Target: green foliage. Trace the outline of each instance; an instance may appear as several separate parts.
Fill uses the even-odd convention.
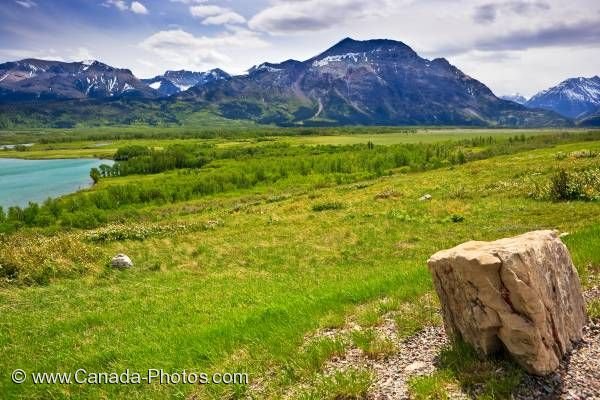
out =
[[[367,371],[356,369],[349,369],[344,371],[337,371],[331,375],[323,377],[319,377],[313,384],[314,387],[302,393],[298,396],[298,400],[362,400],[367,398],[368,389],[373,381],[373,374]]]
[[[589,317],[594,320],[600,320],[600,299],[592,299],[587,305],[587,312]]]
[[[136,240],[140,241],[148,238],[157,237],[163,237],[177,234],[194,232],[204,230],[214,229],[222,223],[220,221],[213,220],[205,222],[183,222],[176,224],[139,224],[134,226],[119,224],[108,225],[98,229],[87,232],[85,237],[88,241],[99,243],[115,241]]]
[[[550,184],[538,186],[532,195],[537,198],[548,199],[555,201],[571,201],[575,200],[592,201],[596,201],[600,199],[600,169],[596,168],[591,168],[580,171],[568,171],[563,168],[559,168],[550,178]]]
[[[311,207],[312,211],[318,212],[330,210],[339,210],[344,208],[344,204],[340,202],[334,201],[326,201],[328,202],[323,202],[315,204]]]
[[[448,222],[459,223],[464,221],[465,219],[465,217],[461,215],[456,214],[452,214],[443,219],[443,222]]]
[[[569,249],[577,249],[571,253],[573,260],[583,284],[586,287],[592,287],[600,284],[600,225],[597,224],[568,235],[562,238]]]
[[[98,183],[100,179],[101,175],[100,170],[97,168],[92,168],[90,171],[90,176],[93,181],[94,184]]]
[[[92,172],[96,182],[102,177],[108,178],[167,173],[169,177],[137,181],[103,180],[102,188],[46,203],[40,206],[31,204],[24,210],[17,208],[9,209],[5,221],[0,223],[0,231],[9,231],[25,226],[47,227],[57,225],[76,228],[93,228],[110,221],[117,210],[147,204],[165,204],[186,201],[220,193],[232,192],[280,182],[314,183],[318,185],[341,184],[388,175],[398,172],[431,170],[474,160],[525,150],[531,147],[551,145],[563,140],[570,141],[577,137],[567,134],[556,135],[518,136],[506,142],[499,142],[493,137],[479,137],[451,142],[397,144],[388,146],[361,144],[341,146],[324,145],[312,146],[295,146],[281,142],[252,145],[218,146],[202,143],[170,145],[163,149],[137,145],[119,147],[115,155],[116,162],[111,166],[104,164]],[[597,171],[574,174],[567,188],[560,187],[559,196],[589,200],[597,198],[600,179]],[[342,202],[314,204],[313,211],[333,210],[343,208]],[[582,141],[594,137],[592,133],[578,136]],[[457,215],[449,217],[451,222],[460,222],[462,217]],[[414,217],[407,214],[400,217],[410,222]]]
[[[570,175],[563,169],[559,169],[551,178],[550,196],[554,201],[569,200],[575,198],[575,194],[570,190],[569,185]]]
[[[432,375],[419,376],[410,378],[408,382],[409,390],[413,399],[417,400],[450,400],[451,398],[448,393],[449,382],[452,382],[452,377],[448,374],[437,373]]]
[[[422,329],[428,326],[439,326],[442,322],[439,312],[439,304],[436,297],[432,295],[427,295],[422,297],[419,301],[409,304],[403,304],[399,310],[395,317],[396,327],[399,338],[405,338],[414,335]]]
[[[342,325],[350,310],[377,303],[382,296],[395,300],[379,310],[379,314],[392,313],[402,337],[439,321],[438,307],[424,293],[432,294],[431,280],[424,262],[434,252],[471,239],[488,240],[553,226],[572,233],[564,238],[581,275],[600,266],[600,228],[593,226],[600,203],[534,201],[508,191],[487,191],[488,185],[534,172],[547,181],[556,151],[571,152],[580,148],[599,149],[599,142],[570,143],[576,136],[550,143],[518,138],[510,146],[499,139],[490,144],[484,139],[458,145],[469,161],[465,166],[453,165],[450,157],[459,150],[448,143],[450,159],[432,172],[437,150],[425,151],[431,134],[423,133],[414,153],[403,146],[389,150],[379,142],[370,151],[365,144],[353,146],[274,146],[272,141],[215,144],[212,160],[202,167],[177,169],[155,174],[107,177],[91,189],[41,204],[31,227],[24,222],[23,208],[12,210],[23,218],[1,224],[16,229],[0,238],[0,275],[3,330],[0,336],[0,347],[10,350],[0,360],[0,369],[10,371],[16,365],[28,371],[61,369],[74,371],[83,364],[90,371],[104,371],[131,365],[137,370],[159,367],[169,370],[219,371],[249,371],[252,384],[244,387],[181,385],[14,385],[8,376],[0,377],[0,392],[7,398],[232,398],[294,398],[298,395],[316,399],[365,398],[370,381],[366,375],[329,376],[325,359],[343,353],[342,346],[329,342],[310,345],[316,329]],[[452,395],[452,386],[463,386],[490,398],[509,391],[511,371],[502,359],[479,364],[474,360],[463,366],[448,363],[417,390],[431,394]],[[135,267],[124,272],[105,268],[111,257],[122,252],[134,259]],[[313,213],[312,204],[334,198],[349,206],[344,212]],[[516,153],[532,146],[540,148],[529,153],[474,162],[482,151],[485,155]],[[569,158],[570,170],[581,171],[596,160],[592,158]],[[469,224],[439,224],[440,219],[455,213],[468,216]],[[93,216],[94,230],[68,229],[86,218],[78,212]],[[191,191],[198,182],[215,184],[211,194]],[[355,319],[367,325],[377,324],[376,312]],[[392,187],[402,196],[373,198]],[[190,143],[191,154],[213,152]],[[217,229],[204,229],[204,222],[222,220]],[[434,195],[431,202],[417,201],[424,192]],[[471,192],[454,195],[452,189],[466,186]],[[332,159],[342,158],[342,172],[330,172],[340,168]],[[160,151],[159,146],[145,141],[142,146]],[[309,138],[322,143],[340,138]],[[266,147],[242,152],[238,147]],[[397,154],[404,166],[395,169]],[[58,156],[61,151],[49,151],[49,156]],[[101,138],[104,132],[88,132]],[[72,143],[74,154],[80,144]]]
[[[495,399],[510,399],[513,391],[520,382],[524,372],[513,362],[503,358],[493,359],[481,359],[473,348],[462,342],[457,342],[446,348],[440,353],[440,368],[433,375],[412,378],[409,384],[409,389],[415,398],[424,399],[448,398],[445,388],[452,385],[458,385],[466,392],[478,398]]]
[[[56,278],[81,275],[87,273],[92,261],[98,256],[97,249],[88,246],[81,242],[79,238],[63,234],[54,235],[50,237],[38,235],[16,233],[9,236],[0,234],[0,284],[7,283],[30,285],[44,285]]]
[[[297,357],[291,360],[284,368],[282,372],[283,383],[290,384],[311,377],[316,373],[321,372],[325,362],[335,356],[342,356],[345,351],[344,343],[340,340],[328,338],[319,338],[308,343],[302,350]]]
[[[374,329],[368,329],[364,330],[359,330],[353,331],[351,335],[354,345],[365,353],[366,356],[373,359],[386,356],[391,354],[395,351],[395,347],[392,341],[388,339],[380,337]]]

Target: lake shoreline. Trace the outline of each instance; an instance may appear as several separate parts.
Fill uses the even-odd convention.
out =
[[[17,206],[23,207],[31,202],[40,203],[49,198],[57,198],[93,187],[93,182],[90,176],[90,170],[104,164],[112,164],[113,161],[98,158],[44,159],[0,158],[0,206],[5,208]]]

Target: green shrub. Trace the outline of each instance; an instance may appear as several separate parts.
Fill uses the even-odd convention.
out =
[[[582,171],[572,172],[568,172],[564,169],[559,169],[551,178],[547,197],[554,201],[560,201],[579,200],[592,201],[600,199],[600,169],[596,168]],[[543,193],[540,197],[544,197]]]
[[[325,202],[314,204],[312,207],[312,211],[319,212],[329,210],[339,210],[344,208],[344,207],[343,203],[335,201],[328,201],[330,202]]]
[[[571,200],[573,196],[572,192],[569,187],[570,176],[565,169],[561,169],[551,176],[550,196],[553,200],[557,201],[564,200]]]

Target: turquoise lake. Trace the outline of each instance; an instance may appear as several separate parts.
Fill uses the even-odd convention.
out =
[[[10,206],[26,206],[29,201],[41,203],[49,197],[55,198],[91,186],[92,181],[89,175],[91,168],[97,167],[101,164],[112,164],[112,160],[86,159],[34,160],[10,159],[0,158],[0,205],[5,209]]]

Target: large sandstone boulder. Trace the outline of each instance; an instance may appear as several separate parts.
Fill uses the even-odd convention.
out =
[[[438,252],[429,259],[428,263],[436,289],[441,301],[446,329],[450,336],[463,340],[485,355],[506,349],[515,360],[531,374],[545,375],[557,369],[561,358],[572,349],[572,344],[581,339],[586,317],[580,282],[567,249],[554,230],[530,232],[516,237],[489,242],[470,241],[451,249]]]

